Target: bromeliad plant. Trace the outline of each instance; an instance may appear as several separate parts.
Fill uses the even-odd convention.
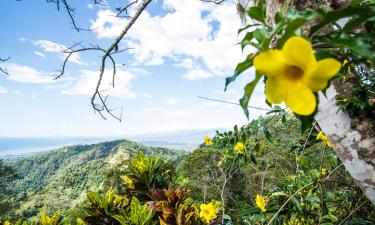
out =
[[[152,190],[151,194],[151,198],[155,200],[148,202],[150,208],[156,211],[159,217],[159,223],[162,225],[197,225],[201,224],[199,217],[199,211],[197,207],[189,196],[190,192],[187,188],[180,188],[174,189],[170,184],[168,189],[160,189]]]
[[[363,104],[360,107],[374,114],[374,108],[370,101],[374,96],[373,88],[374,82],[369,85],[368,81],[374,77],[375,48],[374,41],[375,7],[367,4],[352,4],[343,10],[327,12],[320,9],[300,12],[291,8],[286,15],[280,12],[273,18],[266,14],[264,0],[258,0],[257,5],[249,8],[247,14],[255,22],[240,29],[239,33],[247,32],[240,44],[243,49],[249,46],[256,48],[258,52],[249,54],[244,61],[238,64],[234,75],[226,79],[226,87],[245,71],[254,66],[256,70],[256,76],[254,80],[246,85],[244,95],[241,99],[240,103],[246,115],[249,116],[248,103],[255,87],[262,78],[265,83],[265,91],[267,98],[267,103],[271,105],[283,103],[297,115],[305,125],[312,122],[314,114],[317,112],[318,92],[323,91],[329,86],[334,78],[343,78],[348,72],[348,67],[354,67],[350,72],[361,82],[366,81],[361,87],[366,87],[365,92],[369,94],[367,98],[362,94],[359,102],[355,103],[349,98],[345,98],[343,107],[348,104]],[[343,18],[349,21],[343,25],[339,24]],[[345,60],[346,70],[341,66]],[[366,76],[360,70],[365,70]]]

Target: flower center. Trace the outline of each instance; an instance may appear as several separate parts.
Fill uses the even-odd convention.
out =
[[[292,80],[296,80],[300,79],[303,75],[303,71],[300,67],[292,65],[288,66],[285,70],[285,75],[288,79]]]

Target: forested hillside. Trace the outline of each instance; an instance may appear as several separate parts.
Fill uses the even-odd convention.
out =
[[[242,127],[235,126],[232,131],[218,133],[213,137],[206,137],[204,143],[197,149],[189,154],[179,151],[160,148],[150,148],[128,141],[120,141],[108,142],[92,145],[67,147],[53,152],[24,159],[13,164],[21,178],[10,183],[10,189],[13,193],[7,196],[11,207],[6,217],[12,221],[22,218],[45,225],[68,224],[185,224],[263,224],[271,219],[272,224],[375,224],[374,208],[354,182],[332,150],[329,142],[321,132],[311,129],[301,133],[299,121],[287,114],[281,113],[271,116],[261,117]],[[181,223],[174,223],[180,220],[186,220]],[[39,222],[45,220],[51,223]]]
[[[84,199],[85,199],[87,190],[97,191],[106,188],[105,181],[109,171],[130,158],[137,153],[141,152],[147,155],[152,154],[159,154],[168,159],[175,159],[184,153],[181,151],[149,147],[126,140],[115,141],[89,145],[81,145],[65,147],[57,150],[16,161],[11,164],[16,170],[18,178],[9,183],[10,191],[7,201],[11,203],[12,208],[6,207],[10,210],[5,218],[32,217],[36,215],[44,207],[50,212],[57,210],[65,210],[73,207]],[[0,214],[4,217],[4,211]]]

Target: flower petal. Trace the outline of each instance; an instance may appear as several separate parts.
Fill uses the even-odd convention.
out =
[[[315,111],[316,105],[316,100],[314,95],[312,91],[305,85],[301,82],[297,82],[293,84],[295,85],[291,85],[290,84],[287,98],[285,101],[286,105],[294,112],[300,115],[310,115]]]
[[[267,76],[276,76],[281,74],[284,70],[285,66],[286,66],[284,57],[281,51],[279,50],[270,49],[262,53],[261,53],[254,58],[254,65],[257,71]]]
[[[304,83],[314,92],[325,89],[327,85],[328,80],[329,80],[338,73],[341,67],[341,63],[338,61],[332,58],[328,58],[319,61],[310,69],[309,69],[304,77]]]
[[[282,51],[286,61],[288,64],[297,66],[304,70],[308,68],[309,65],[312,65],[316,63],[316,58],[315,60],[314,52],[312,46],[310,42],[303,38],[298,36],[295,36],[287,40],[282,49]]]
[[[285,100],[288,95],[288,85],[289,83],[284,80],[279,78],[280,77],[268,77],[266,83],[266,94],[268,102],[275,104],[279,104]]]

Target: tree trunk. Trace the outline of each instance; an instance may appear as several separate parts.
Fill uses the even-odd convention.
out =
[[[343,163],[348,171],[372,203],[375,205],[375,121],[369,118],[364,117],[350,118],[347,113],[339,109],[338,104],[336,100],[337,92],[334,86],[331,84],[326,93],[327,98],[322,94],[320,94],[319,110],[315,118],[322,130],[329,138],[337,155]]]
[[[344,165],[347,170],[371,202],[375,205],[375,121],[370,118],[362,117],[350,118],[348,114],[339,109],[336,99],[337,93],[336,88],[332,85],[327,91],[327,98],[320,93],[319,111],[315,118],[322,130],[329,138],[333,145],[333,149]],[[294,2],[294,7],[301,11],[306,9],[319,7],[319,1],[314,1],[298,0]],[[267,15],[269,15],[269,19],[274,17],[276,11],[274,6],[283,1],[275,0],[266,0],[267,7]],[[325,1],[335,10],[345,7],[351,1],[345,0],[329,0]],[[256,0],[242,0],[238,2],[245,7],[249,7],[250,3]],[[289,7],[293,7],[291,4]]]

